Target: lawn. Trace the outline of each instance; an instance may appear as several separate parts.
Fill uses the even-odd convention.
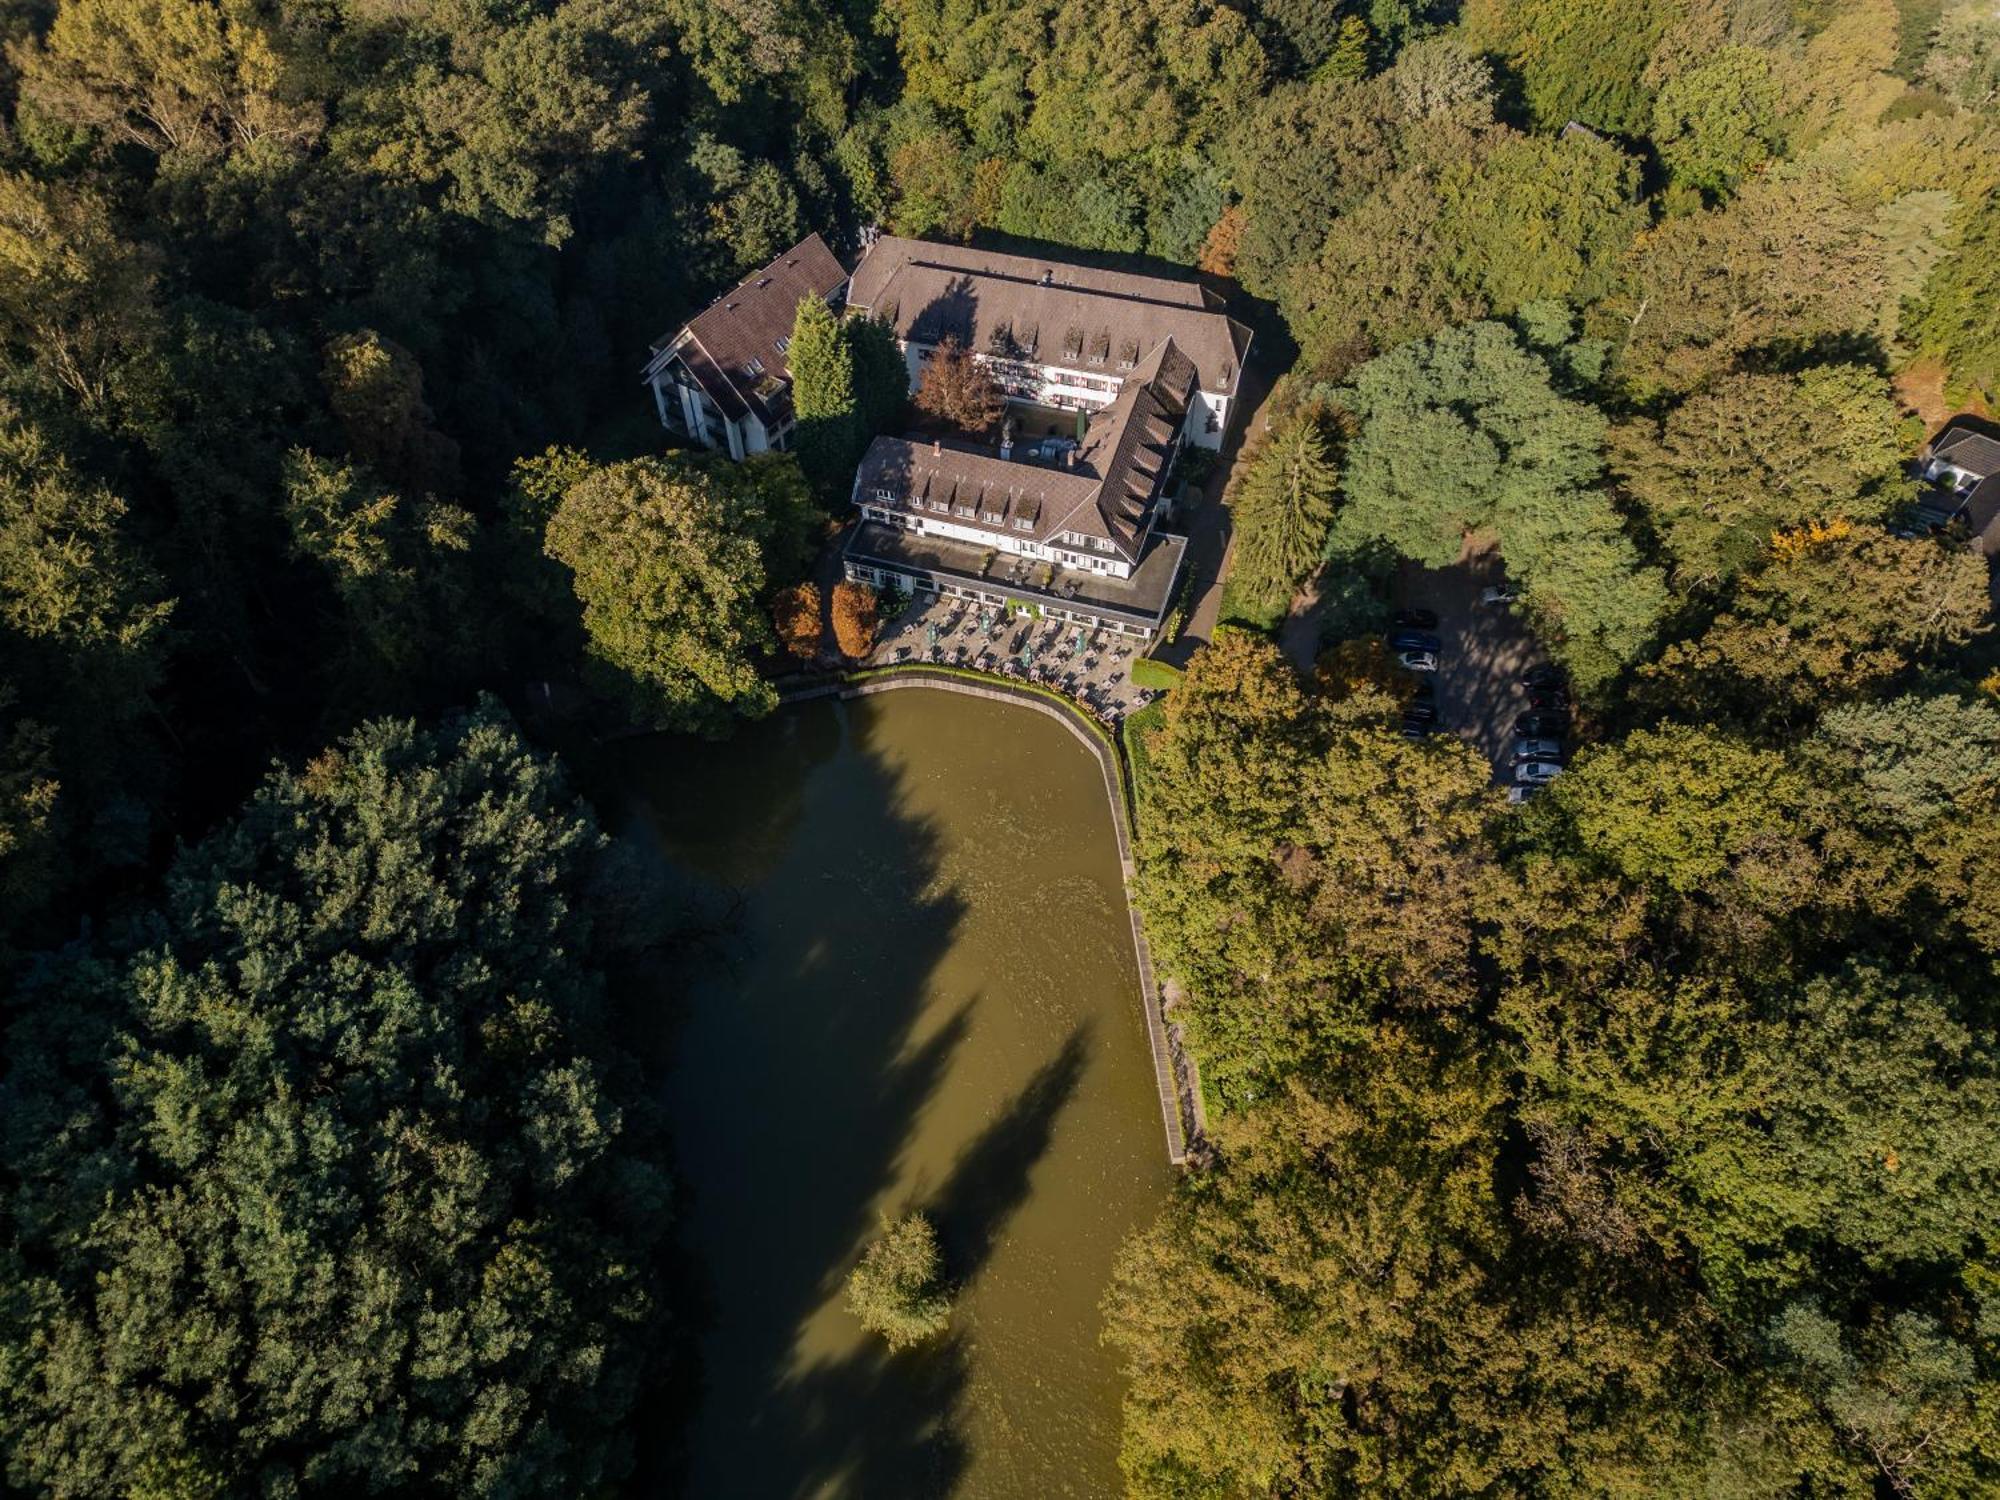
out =
[[[1219,608],[1220,622],[1239,625],[1265,633],[1274,633],[1283,622],[1288,606],[1283,602],[1273,605],[1249,597],[1248,592],[1238,586],[1237,580],[1233,576],[1225,580]]]

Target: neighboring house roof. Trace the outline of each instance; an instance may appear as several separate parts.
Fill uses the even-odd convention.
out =
[[[846,280],[846,272],[816,232],[725,293],[671,337],[654,346],[654,356],[645,369],[648,380],[676,358],[731,420],[753,410],[769,425],[778,425],[790,416],[789,365],[785,354],[799,302],[808,295],[830,300]]]
[[[1202,389],[1228,394],[1236,391],[1251,330],[1222,313],[1220,300],[1199,284],[884,235],[872,243],[855,271],[847,303],[886,320],[905,341],[934,345],[949,334],[977,353],[1127,378],[1166,339],[1171,339],[1195,368]]]
[[[1191,360],[1168,338],[1130,375],[1114,403],[1093,414],[1073,462],[1051,465],[1002,459],[988,450],[882,436],[872,441],[856,474],[859,500],[892,505],[912,513],[937,515],[939,502],[952,512],[952,521],[1044,543],[1066,532],[1107,540],[1128,562],[1137,562],[1150,514],[1194,389],[1197,372]]]
[[[2000,440],[1962,424],[1964,419],[1955,417],[1951,423],[1932,440],[1928,450],[1931,458],[1940,459],[1965,472],[1983,478],[2000,473]]]

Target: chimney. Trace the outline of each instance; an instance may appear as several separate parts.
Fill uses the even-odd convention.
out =
[[[1064,457],[1065,466],[1072,469],[1076,467],[1079,449],[1073,447],[1065,450]]]
[[[932,448],[933,455],[937,456],[941,455],[941,443],[938,439],[934,438]]]

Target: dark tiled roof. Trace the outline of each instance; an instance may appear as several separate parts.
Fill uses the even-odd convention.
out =
[[[1055,466],[1004,459],[982,448],[888,437],[876,437],[863,457],[856,479],[858,500],[941,517],[937,504],[944,504],[954,521],[1046,543],[1066,531],[1109,540],[1128,561],[1136,561],[1177,434],[1185,419],[1195,382],[1194,365],[1169,338],[1129,377],[1113,404],[1092,415],[1074,464]]]
[[[1969,473],[1984,477],[2000,474],[2000,440],[1966,426],[1957,425],[1956,419],[1930,443],[1930,456],[1944,460]]]
[[[677,353],[706,392],[732,418],[754,409],[769,424],[789,416],[789,366],[780,342],[789,340],[799,302],[808,295],[829,298],[846,279],[846,272],[816,232],[723,295],[670,338],[657,346],[649,374]]]
[[[1221,313],[1218,299],[1198,284],[884,235],[873,242],[855,271],[848,302],[888,321],[905,340],[933,345],[949,334],[980,353],[1121,376],[1170,337],[1193,364],[1203,389],[1233,394],[1250,338],[1250,330]]]

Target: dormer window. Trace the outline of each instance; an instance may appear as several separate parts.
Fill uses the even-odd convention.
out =
[[[1013,523],[1015,529],[1024,532],[1032,532],[1034,523],[1031,518],[1023,516],[1015,519]]]
[[[892,501],[896,498],[893,490],[884,486],[877,486],[874,490],[875,498],[885,501]]]
[[[764,373],[765,367],[760,358],[752,357],[747,364],[748,373],[753,376],[760,376]]]
[[[788,335],[778,336],[774,343],[774,347],[778,353],[783,354],[788,350],[790,340]]]

